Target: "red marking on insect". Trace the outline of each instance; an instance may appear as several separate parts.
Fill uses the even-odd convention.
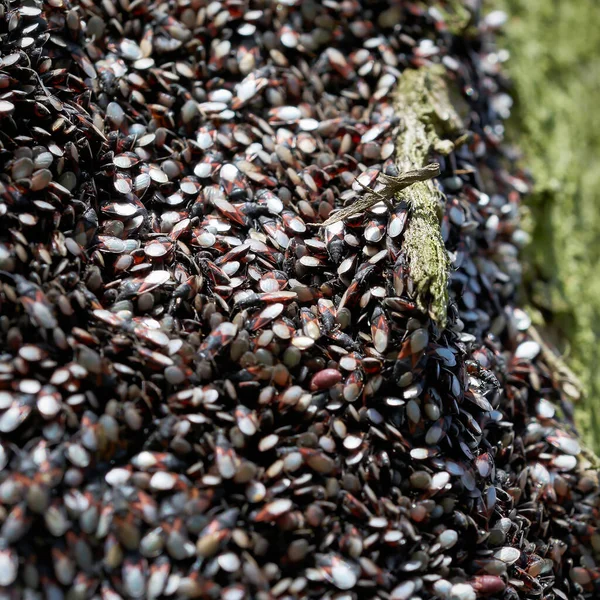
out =
[[[355,305],[358,301],[360,297],[360,284],[355,279],[346,290],[341,298],[340,303],[338,307],[338,311],[342,308],[346,306],[351,307]]]
[[[264,327],[273,320],[280,316],[284,309],[284,305],[280,302],[269,305],[265,308],[255,317],[249,322],[248,327],[249,331],[258,331]]]
[[[232,323],[225,322],[218,325],[207,337],[200,346],[199,353],[209,358],[213,358],[218,352],[229,344],[234,338],[238,330],[237,326]]]
[[[374,310],[371,319],[371,335],[375,349],[380,353],[384,353],[388,347],[390,327],[384,312],[378,305]]]
[[[218,285],[226,285],[230,284],[230,279],[224,271],[214,263],[209,260],[200,260],[200,266],[204,274],[211,280],[213,284]]]
[[[364,520],[369,519],[372,515],[368,509],[365,504],[360,501],[354,496],[348,492],[344,492],[343,501],[344,506],[353,516]]]
[[[241,194],[245,197],[247,185],[244,174],[239,170],[237,166],[231,163],[226,163],[221,168],[219,174],[219,183],[228,197],[235,197]]]
[[[233,222],[243,226],[245,223],[243,213],[237,208],[225,199],[219,198],[214,198],[212,201],[215,207],[224,217]]]

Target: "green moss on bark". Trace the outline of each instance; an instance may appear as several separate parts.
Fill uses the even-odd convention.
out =
[[[600,4],[595,0],[580,0],[576,2],[545,0],[503,0],[510,19],[505,28],[505,45],[512,55],[506,66],[515,87],[517,106],[509,132],[524,153],[523,165],[531,169],[536,182],[534,194],[528,201],[529,213],[526,220],[532,241],[525,253],[525,282],[532,313],[545,338],[553,340],[584,384],[586,398],[577,404],[578,421],[588,443],[600,451],[600,312],[600,112],[597,107],[600,96],[600,63],[597,58],[597,50],[600,46]],[[499,8],[500,3],[489,1],[489,10]]]
[[[398,169],[402,172],[422,167],[433,150],[446,153],[452,150],[453,144],[443,137],[457,134],[461,129],[461,122],[451,103],[443,76],[445,71],[438,66],[403,72],[395,98],[395,108],[402,121],[396,144]],[[449,261],[440,232],[440,195],[432,181],[417,182],[399,195],[408,202],[411,210],[410,219],[405,233],[403,246],[417,294],[417,303],[420,309],[430,314],[444,328],[447,314]]]

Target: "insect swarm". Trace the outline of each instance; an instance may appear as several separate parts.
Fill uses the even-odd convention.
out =
[[[31,0],[0,5],[0,584],[8,598],[143,598],[306,599],[471,599],[478,594],[505,600],[551,597],[584,600],[598,595],[594,549],[598,549],[598,484],[566,419],[562,392],[514,302],[519,268],[512,233],[519,228],[515,182],[503,169],[502,121],[495,111],[502,82],[491,29],[474,13],[467,32],[451,33],[439,11],[413,2],[175,2]],[[451,87],[476,93],[459,127],[447,103],[441,75]],[[318,229],[357,197],[371,207]]]

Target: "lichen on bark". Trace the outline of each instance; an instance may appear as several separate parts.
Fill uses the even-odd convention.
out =
[[[397,166],[400,172],[421,168],[433,151],[448,155],[455,147],[447,137],[459,135],[462,130],[461,120],[451,102],[444,76],[445,70],[439,64],[414,70],[404,70],[395,95],[395,109],[401,120],[396,141]],[[399,199],[406,200],[410,208],[410,218],[404,235],[403,248],[416,292],[417,306],[432,317],[443,328],[446,324],[448,299],[448,276],[450,264],[440,230],[441,195],[432,180],[416,183],[399,194]]]

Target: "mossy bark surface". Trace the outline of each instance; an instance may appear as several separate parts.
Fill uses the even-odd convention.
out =
[[[407,70],[403,72],[395,97],[395,108],[402,121],[396,142],[397,164],[400,172],[421,168],[434,150],[443,153],[449,153],[453,148],[453,143],[445,137],[457,135],[462,127],[460,120],[451,103],[444,77],[444,68],[436,66],[414,70]],[[417,295],[417,303],[420,309],[430,314],[441,326],[445,327],[448,299],[448,281],[449,261],[440,230],[440,193],[432,180],[416,183],[400,193],[400,197],[408,202],[411,212],[404,238],[403,247]]]

